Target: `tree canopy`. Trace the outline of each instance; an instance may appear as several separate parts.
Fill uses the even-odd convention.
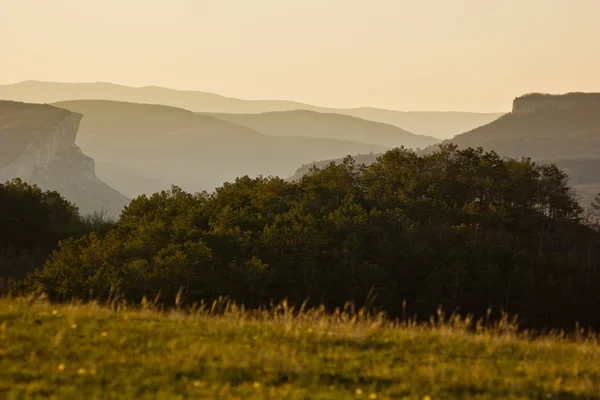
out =
[[[45,265],[19,286],[22,291],[44,291],[54,299],[105,298],[114,289],[131,302],[159,294],[165,303],[207,301],[225,295],[252,307],[284,299],[294,304],[308,303],[336,307],[348,301],[375,306],[396,317],[404,313],[427,319],[440,306],[446,310],[479,315],[502,310],[520,316],[526,327],[573,327],[576,320],[586,325],[600,326],[599,278],[597,252],[598,234],[581,223],[582,211],[568,183],[568,176],[554,165],[539,165],[528,159],[507,159],[481,149],[458,150],[450,144],[424,157],[402,148],[386,152],[371,166],[356,165],[349,156],[341,163],[332,163],[321,169],[314,168],[299,180],[290,183],[279,178],[239,178],[210,193],[189,194],[178,188],[134,199],[123,212],[116,226],[103,236],[95,232],[64,240]]]

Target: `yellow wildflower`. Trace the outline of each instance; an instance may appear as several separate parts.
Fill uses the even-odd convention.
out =
[[[59,364],[57,367],[58,370],[62,372],[63,371],[65,370],[65,365],[63,364]]]

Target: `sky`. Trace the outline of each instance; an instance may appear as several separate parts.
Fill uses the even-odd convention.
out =
[[[158,85],[177,89],[200,90],[246,99],[284,99],[331,107],[369,106],[402,110],[508,111],[515,96],[531,92],[562,93],[572,91],[600,91],[600,0],[188,0],[0,0],[0,85],[29,80],[76,82],[110,82],[133,86]]]

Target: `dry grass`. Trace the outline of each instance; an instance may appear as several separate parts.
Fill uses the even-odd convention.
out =
[[[534,338],[518,331],[508,318],[492,324],[439,315],[428,324],[390,321],[384,317],[349,308],[329,314],[322,309],[297,310],[282,304],[264,310],[250,311],[225,301],[184,310],[156,311],[148,301],[135,308],[116,302],[103,306],[92,304],[55,305],[44,301],[28,299],[0,299],[0,398],[69,398],[253,399],[600,399],[600,347],[595,336],[553,334]]]

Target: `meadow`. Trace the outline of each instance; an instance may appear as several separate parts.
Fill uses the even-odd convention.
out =
[[[129,307],[124,302],[55,304],[31,297],[0,299],[0,398],[107,399],[406,399],[424,400],[447,399],[600,399],[600,346],[596,336],[578,331],[568,335],[557,332],[535,335],[518,329],[509,317],[496,321],[478,321],[439,314],[428,323],[390,319],[349,307],[329,313],[322,308],[295,310],[284,303],[252,311],[223,300],[195,307],[162,310],[147,302]]]

